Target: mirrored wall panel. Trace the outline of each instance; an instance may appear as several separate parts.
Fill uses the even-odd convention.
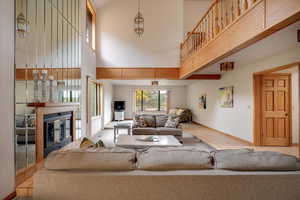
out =
[[[82,90],[80,62],[81,64],[81,22],[80,18],[81,14],[81,0],[16,0],[16,57],[15,62],[16,70],[15,85],[16,105],[15,122],[16,159],[16,168],[17,172],[27,169],[36,164],[36,108],[28,106],[29,104],[36,103],[51,103],[55,104],[72,103],[80,103]],[[76,114],[76,133],[77,137],[81,137],[81,111],[79,105]]]

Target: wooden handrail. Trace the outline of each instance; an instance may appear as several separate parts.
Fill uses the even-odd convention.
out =
[[[217,37],[224,29],[232,24],[239,18],[248,10],[255,4],[259,1],[256,0],[215,0],[210,6],[203,16],[192,31],[188,33],[184,41],[181,45],[181,62],[182,62],[201,48],[205,46],[211,41]]]
[[[209,8],[205,13],[203,17],[201,19],[196,25],[194,29],[190,32],[189,33],[186,37],[186,38],[182,44],[184,45],[191,35],[196,31],[197,27],[199,27],[202,22],[205,18],[214,5],[219,1],[221,0],[216,0],[213,2],[212,3]]]

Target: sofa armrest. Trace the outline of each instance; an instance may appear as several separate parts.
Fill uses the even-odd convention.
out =
[[[179,129],[183,129],[183,125],[181,123],[175,128]]]
[[[139,127],[136,121],[134,120],[132,124],[132,128],[139,128]]]

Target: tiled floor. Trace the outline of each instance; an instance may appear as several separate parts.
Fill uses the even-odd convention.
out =
[[[283,153],[291,155],[298,156],[298,146],[286,147],[257,147],[251,146],[247,143],[225,135],[213,130],[194,124],[183,124],[184,133],[188,133],[193,135],[197,137],[208,144],[217,149],[228,149],[245,148],[249,147],[259,151],[274,151]],[[18,196],[26,196],[23,198],[17,198],[17,200],[32,200],[29,198],[32,194],[33,184],[33,179],[31,178],[22,184],[17,188],[17,192]],[[101,132],[98,136],[105,140],[105,144],[109,146],[114,146],[113,139],[113,130],[112,128],[114,123],[107,125],[105,130]],[[120,133],[123,134],[127,134],[126,130],[121,130]],[[130,122],[129,120],[125,122]]]

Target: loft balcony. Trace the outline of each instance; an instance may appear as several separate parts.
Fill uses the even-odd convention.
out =
[[[179,74],[180,79],[189,77],[194,72],[202,69],[221,60],[222,59],[250,45],[299,20],[300,18],[300,0],[215,0],[202,18],[193,30],[188,33],[184,41],[181,45],[181,66]]]

